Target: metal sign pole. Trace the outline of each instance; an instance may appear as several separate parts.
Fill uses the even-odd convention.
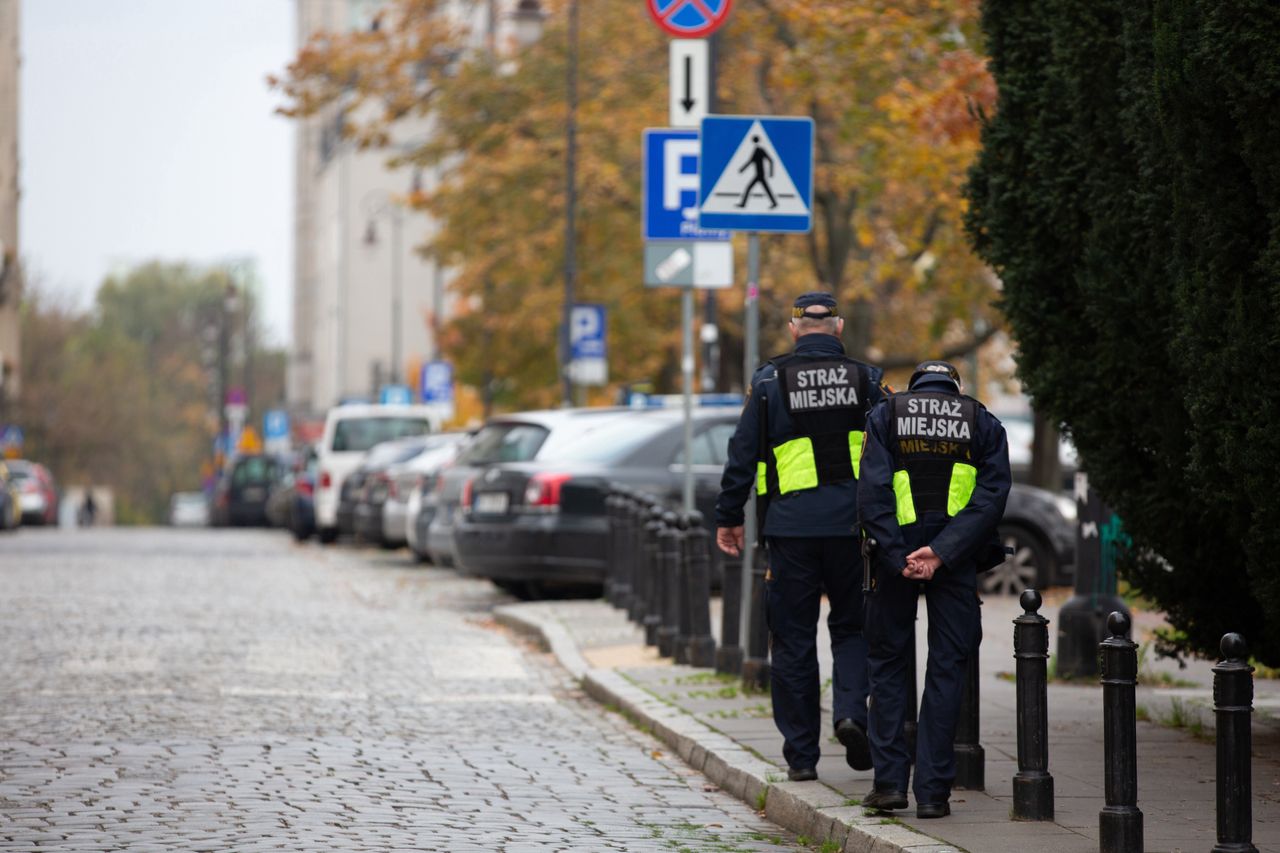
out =
[[[693,430],[692,415],[692,391],[694,368],[694,348],[693,337],[694,315],[694,287],[686,286],[682,290],[683,349],[682,359],[683,391],[684,464],[683,499],[684,512],[689,513],[694,511],[694,479],[692,463]]]
[[[759,271],[759,234],[753,231],[748,234],[748,270],[745,300],[744,343],[744,392],[749,390],[750,382],[759,359],[758,333],[759,329],[758,283]],[[740,641],[743,649],[747,649],[751,626],[752,574],[757,535],[755,506],[756,496],[752,487],[745,509],[741,575]]]

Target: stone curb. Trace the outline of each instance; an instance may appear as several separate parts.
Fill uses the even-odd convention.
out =
[[[568,630],[544,604],[530,603],[495,607],[494,616],[500,624],[537,640],[581,683],[586,693],[602,704],[614,706],[641,729],[650,732],[674,750],[686,764],[705,775],[711,782],[756,809],[763,801],[765,817],[781,827],[819,842],[833,840],[847,853],[956,853],[959,849],[898,823],[883,823],[884,817],[867,815],[861,807],[845,805],[845,796],[818,782],[776,782],[785,772],[746,750],[730,738],[640,688],[613,670],[592,668],[587,664]]]

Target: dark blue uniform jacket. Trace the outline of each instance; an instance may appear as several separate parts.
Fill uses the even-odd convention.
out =
[[[797,436],[783,401],[774,366],[767,363],[753,375],[747,402],[729,446],[729,458],[724,471],[715,511],[717,527],[735,527],[744,524],[744,505],[756,484],[757,462],[760,458],[759,406],[767,405],[768,447]],[[847,480],[770,499],[763,532],[768,536],[801,537],[856,536],[857,480]],[[845,350],[838,337],[812,332],[797,338],[794,354],[818,360],[844,356]],[[869,406],[874,406],[885,397],[881,389],[882,372],[879,368],[858,363],[866,378],[864,385]]]
[[[890,443],[892,433],[890,428],[891,406],[881,402],[870,415],[859,480],[859,510],[862,528],[877,541],[880,568],[896,572],[905,567],[907,554],[929,544],[947,567],[959,568],[984,556],[985,549],[992,547],[994,532],[1003,515],[1011,483],[1006,434],[998,419],[980,405],[977,410],[973,447],[977,472],[975,488],[970,502],[952,518],[941,512],[923,513],[917,523],[901,528],[896,519],[896,498],[891,484],[895,465]],[[917,390],[948,393],[950,383],[930,384]],[[990,567],[989,563],[976,567],[980,570]]]

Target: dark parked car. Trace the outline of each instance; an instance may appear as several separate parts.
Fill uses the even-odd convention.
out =
[[[366,481],[388,465],[407,460],[421,453],[431,436],[424,434],[382,442],[371,448],[362,458],[358,467],[343,479],[336,512],[337,528],[340,535],[356,535],[356,510],[362,496]]]
[[[357,538],[387,547],[398,547],[407,543],[406,516],[409,493],[420,486],[424,471],[436,472],[442,464],[455,458],[458,447],[466,437],[465,432],[433,433],[426,440],[420,452],[406,459],[391,462],[366,474],[357,495],[355,514],[355,530]]]
[[[314,486],[317,461],[314,449],[305,447],[302,451],[279,458],[281,475],[267,497],[266,512],[268,524],[289,530],[298,541],[305,541],[314,531]]]
[[[539,597],[560,587],[599,593],[607,570],[608,523],[604,501],[611,483],[630,486],[655,495],[674,507],[682,502],[684,473],[683,414],[680,410],[657,409],[627,413],[531,462],[500,463],[475,473],[466,487],[454,535],[460,573],[488,578],[522,597]],[[710,529],[729,441],[740,415],[735,409],[695,409],[692,463],[695,481],[695,504]]]
[[[436,486],[440,473],[452,464],[473,436],[467,434],[457,443],[423,454],[405,465],[416,476],[405,500],[404,510],[405,516],[404,533],[408,547],[418,562],[430,562],[430,556],[426,550],[428,531],[438,506]],[[388,515],[384,510],[384,525]]]
[[[10,530],[18,528],[21,523],[20,494],[16,483],[13,479],[5,462],[0,459],[0,530]]]
[[[22,525],[57,525],[59,497],[54,478],[47,468],[42,464],[25,460],[12,460],[7,463],[10,476],[19,493],[19,503]]]
[[[459,514],[465,485],[476,474],[495,464],[507,462],[524,462],[553,456],[591,431],[631,411],[623,408],[581,408],[536,411],[497,417],[491,420],[480,429],[454,462],[437,476],[435,490],[431,503],[434,512],[425,539],[425,550],[432,562],[439,566],[456,565],[454,534],[455,517]]]
[[[279,465],[274,457],[261,454],[248,454],[235,457],[226,467],[214,490],[212,520],[215,526],[244,526],[263,525],[267,524],[266,505],[268,496],[279,476]]]
[[[1013,550],[1003,564],[979,576],[979,587],[982,592],[998,594],[1019,594],[1027,588],[1041,589],[1047,586],[1072,582],[1075,553],[1075,529],[1076,509],[1074,500],[1069,496],[1018,483],[1013,483],[999,531],[1005,547]]]

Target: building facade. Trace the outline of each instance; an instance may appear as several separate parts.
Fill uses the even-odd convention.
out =
[[[429,118],[406,119],[393,129],[394,139],[388,149],[360,151],[342,135],[343,111],[336,106],[318,115],[297,120],[295,203],[295,267],[293,309],[293,341],[288,374],[288,399],[295,412],[316,415],[345,399],[376,399],[381,386],[396,381],[416,388],[420,365],[438,356],[437,330],[450,313],[449,272],[417,250],[433,236],[436,225],[430,217],[410,210],[400,202],[415,186],[429,192],[440,179],[439,169],[388,168],[388,161],[400,150],[417,147],[431,137]],[[297,0],[297,33],[300,46],[318,32],[343,32],[369,27],[388,0]],[[508,10],[515,7],[515,0],[457,0],[450,11],[469,20],[479,49],[514,33]]]
[[[20,393],[21,377],[19,306],[22,290],[22,277],[19,249],[19,72],[20,68],[19,35],[20,0],[0,0],[0,418],[5,418],[4,403]]]

